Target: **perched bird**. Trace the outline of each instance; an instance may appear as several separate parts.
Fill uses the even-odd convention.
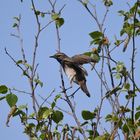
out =
[[[52,56],[49,57],[54,58],[61,64],[61,65],[65,73],[69,79],[70,81],[71,86],[73,81],[74,82],[79,85],[82,91],[89,97],[90,97],[90,94],[87,88],[86,84],[86,80],[85,75],[86,77],[87,73],[83,67],[77,63],[73,61],[74,60],[66,55],[66,54],[59,52],[57,53]]]

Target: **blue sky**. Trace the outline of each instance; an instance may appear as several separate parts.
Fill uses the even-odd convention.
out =
[[[22,34],[24,41],[25,51],[27,55],[29,62],[31,62],[32,52],[34,41],[34,36],[36,32],[36,27],[35,18],[31,10],[31,5],[30,1],[25,0],[21,4],[19,0],[14,0],[10,1],[6,0],[2,0],[0,7],[0,26],[0,32],[1,36],[0,41],[0,62],[1,68],[0,77],[0,84],[5,84],[11,88],[15,87],[15,88],[28,91],[29,87],[27,79],[23,77],[21,72],[6,55],[4,51],[5,46],[13,56],[17,60],[21,59],[20,49],[18,40],[9,35],[15,32],[12,26],[14,21],[12,17],[18,16],[20,13],[22,17],[21,24],[21,28]],[[89,44],[91,39],[88,34],[93,31],[98,30],[96,24],[87,12],[81,5],[77,0],[61,0],[58,4],[59,8],[66,4],[62,16],[65,20],[64,26],[60,28],[61,42],[61,47],[62,51],[71,56],[77,54],[92,50]],[[37,62],[39,62],[39,66],[38,71],[41,79],[44,84],[43,88],[40,88],[36,91],[44,97],[46,97],[54,88],[56,89],[55,96],[60,90],[59,86],[60,82],[59,66],[56,61],[49,58],[50,55],[54,54],[57,48],[56,33],[54,29],[54,25],[53,24],[43,32],[40,37],[37,58]],[[88,109],[92,111],[99,104],[100,98],[100,81],[95,72],[90,70],[90,66],[86,66],[89,75],[87,78],[87,84],[92,97],[89,99],[80,91],[75,95],[75,99],[77,111],[77,114],[80,114],[82,109]],[[4,138],[6,140],[14,140],[18,139],[23,140],[28,140],[28,137],[23,133],[23,128],[18,118],[13,118],[10,122],[10,126],[8,129],[5,124],[8,112],[10,108],[3,100],[0,104],[0,126],[1,138]],[[114,5],[111,7],[105,23],[106,30],[106,34],[111,42],[113,42],[115,34],[119,38],[119,32],[122,25],[123,18],[121,18],[117,12],[122,9],[128,9],[128,5],[126,4],[126,0],[119,0],[114,2]],[[125,62],[129,69],[130,63],[129,64],[131,48],[129,47],[126,53],[122,53],[122,48],[120,47],[113,55],[115,59]],[[21,93],[16,93],[19,98],[18,105],[27,104],[31,107],[31,98],[28,96]],[[101,19],[105,11],[103,5],[101,5],[100,1],[95,0],[98,15]],[[39,1],[35,1],[37,5],[40,10],[44,10],[49,8],[47,2],[44,0]],[[106,114],[110,108],[108,102],[105,102],[104,108]],[[64,103],[59,102],[58,106],[66,108],[68,110],[68,106]],[[64,77],[66,82],[66,87],[69,87],[69,83],[67,77]],[[45,24],[49,21],[47,19],[42,21],[42,23]],[[69,121],[69,116],[65,117],[65,121]],[[136,58],[139,59],[139,48],[137,51],[138,53]],[[97,69],[100,68],[101,63],[97,64]],[[73,91],[78,87],[74,85],[74,89],[70,90]],[[41,103],[42,101],[38,95],[37,97]],[[135,71],[139,72],[139,68]],[[74,124],[73,120],[70,118],[73,124]],[[138,64],[136,61],[136,67]],[[139,82],[139,79],[135,79]]]

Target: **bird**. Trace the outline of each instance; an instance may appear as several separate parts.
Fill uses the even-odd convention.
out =
[[[80,65],[84,63],[78,63],[77,61],[75,62],[72,58],[68,56],[64,53],[60,52],[58,52],[52,56],[50,56],[50,58],[54,58],[60,63],[62,67],[64,72],[67,76],[70,81],[71,87],[73,82],[79,85],[80,89],[89,97],[90,97],[90,94],[87,87],[86,82],[86,77],[84,76],[87,76],[87,73],[86,70]]]

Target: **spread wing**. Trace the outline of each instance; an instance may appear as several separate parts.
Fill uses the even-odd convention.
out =
[[[72,68],[78,73],[84,75],[82,76],[86,75],[87,76],[88,75],[86,70],[80,65],[76,63],[75,64],[75,60],[74,62],[73,59],[68,57],[63,59],[63,64],[64,64]]]
[[[75,55],[72,57],[71,58],[73,61],[79,65],[81,65],[93,62],[94,64],[96,61],[94,59],[89,56],[82,54],[78,54],[80,55]]]

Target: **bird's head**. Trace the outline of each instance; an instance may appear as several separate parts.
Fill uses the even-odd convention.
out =
[[[64,58],[69,57],[67,55],[61,52],[59,52],[57,53],[52,56],[50,56],[50,58],[54,58],[58,60],[58,61],[62,61]]]

